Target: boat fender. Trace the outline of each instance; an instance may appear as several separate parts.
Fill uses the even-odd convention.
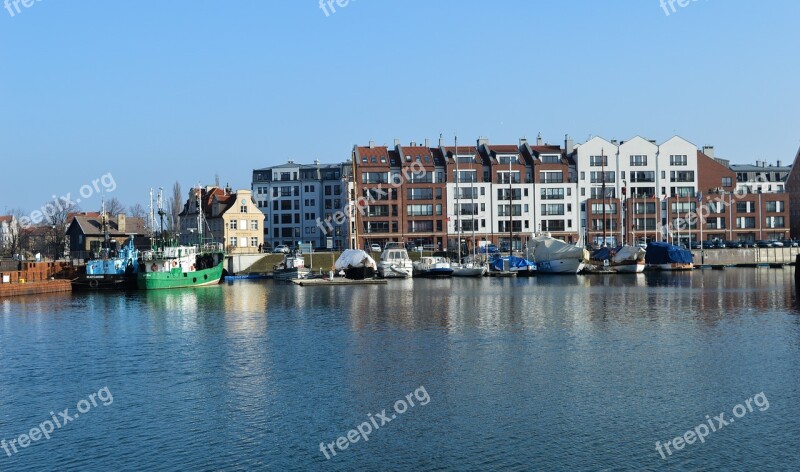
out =
[[[90,280],[89,284],[90,288],[95,289],[97,288],[99,284],[98,281],[93,279],[94,280]]]
[[[191,265],[190,271],[195,271],[195,265],[193,265],[195,264]]]
[[[178,266],[178,262],[177,261],[173,261],[173,267],[177,267]]]
[[[158,270],[158,268],[156,264],[154,262],[151,267],[151,272],[157,272]]]

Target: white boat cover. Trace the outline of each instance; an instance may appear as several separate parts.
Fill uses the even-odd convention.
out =
[[[588,251],[581,247],[547,236],[538,236],[540,237],[531,238],[528,243],[527,258],[535,262],[562,260],[568,259],[572,260],[576,259],[586,261],[590,260]]]
[[[621,247],[612,258],[613,263],[621,263],[627,261],[640,261],[644,262],[646,252],[642,247],[626,245]]]
[[[335,270],[345,270],[351,268],[358,268],[369,267],[377,271],[377,265],[375,260],[363,250],[349,249],[344,251],[335,263]]]

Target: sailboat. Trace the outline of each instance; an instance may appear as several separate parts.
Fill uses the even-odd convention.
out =
[[[459,186],[461,178],[458,165],[459,163],[457,137],[456,135],[455,142],[456,180],[456,220],[458,239],[458,258],[456,263],[451,263],[452,272],[452,276],[457,277],[482,277],[488,272],[488,265],[479,261],[475,253],[475,221],[472,222],[472,241],[473,255],[462,260],[461,255],[461,247],[463,228],[460,219],[460,188]],[[472,206],[474,209],[474,188],[471,184],[471,194]]]
[[[164,217],[165,213],[162,206],[162,194],[158,198],[158,213],[161,218],[161,235],[160,242],[154,243],[150,251],[144,252],[143,257],[144,262],[137,279],[138,288],[144,290],[199,287],[219,284],[222,278],[225,259],[225,254],[221,244],[217,243],[203,244],[203,226],[205,221],[202,198],[202,191],[198,185],[197,194],[197,219],[198,245],[178,245],[173,241],[167,241],[164,237]]]
[[[580,246],[570,244],[558,239],[552,238],[548,232],[530,239],[527,251],[527,258],[536,262],[537,272],[543,274],[576,274],[582,270],[589,261],[589,254],[587,250]]]

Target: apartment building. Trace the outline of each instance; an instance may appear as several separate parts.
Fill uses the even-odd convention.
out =
[[[800,148],[793,161],[792,169],[786,179],[786,189],[790,196],[791,234],[791,238],[800,238]]]
[[[181,232],[179,241],[183,244],[199,244],[198,217],[201,201],[205,224],[203,228],[203,243],[211,242],[222,243],[229,254],[257,253],[263,242],[265,217],[258,207],[250,189],[233,192],[229,187],[208,186],[200,189],[194,188],[189,191],[189,196],[180,215]]]
[[[273,248],[278,245],[296,247],[298,243],[312,244],[315,248],[330,248],[339,249],[349,247],[349,225],[333,225],[329,227],[318,224],[319,221],[332,220],[336,213],[343,211],[350,198],[351,182],[351,163],[329,164],[322,164],[318,161],[310,165],[299,164],[290,160],[286,164],[254,170],[251,187],[259,209],[264,213],[266,220],[263,237],[268,247]]]
[[[373,141],[367,146],[353,146],[353,172],[356,197],[366,204],[354,213],[355,246],[362,248],[377,244],[382,247],[388,242],[410,243],[439,250],[446,247],[447,198],[445,157],[441,149],[432,149],[427,139],[422,146],[413,141],[407,146],[402,145],[395,139],[394,148],[376,146]]]

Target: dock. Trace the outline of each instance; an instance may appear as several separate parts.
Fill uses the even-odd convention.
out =
[[[341,278],[332,280],[324,279],[300,279],[290,280],[294,284],[302,287],[319,286],[341,286],[364,285],[385,285],[389,282],[385,279],[374,279],[354,280]]]

